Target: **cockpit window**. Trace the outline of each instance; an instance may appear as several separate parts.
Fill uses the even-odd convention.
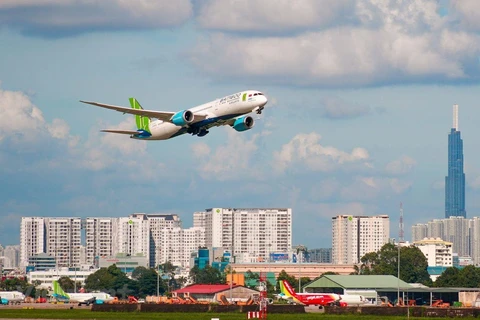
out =
[[[255,93],[254,96],[257,96],[259,94]]]

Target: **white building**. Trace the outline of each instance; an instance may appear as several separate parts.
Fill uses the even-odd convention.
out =
[[[115,255],[117,250],[117,226],[118,218],[94,217],[86,218],[85,224],[85,247],[86,253],[85,259],[87,264],[93,265],[96,257],[106,257]]]
[[[416,241],[412,243],[420,249],[427,259],[428,266],[431,267],[441,266],[444,267],[451,267],[453,264],[453,256],[452,243],[450,242],[444,241],[440,238],[425,238],[422,240]]]
[[[149,258],[150,254],[150,245],[149,222],[145,214],[135,214],[128,217],[124,217],[118,218],[117,233],[116,241],[118,248],[116,253],[122,253],[133,256],[141,254]]]
[[[197,252],[199,247],[203,247],[205,244],[205,233],[204,228],[200,228],[192,227],[194,228],[184,229],[180,228],[166,229],[168,228],[162,230],[162,238],[156,247],[158,260],[156,266],[164,263],[168,261],[172,263],[173,265],[184,268],[188,268],[192,267],[190,264],[190,259],[192,252]]]
[[[367,216],[340,215],[332,218],[332,264],[355,264],[360,262],[360,260],[366,253],[378,251],[385,244],[389,242],[389,219],[388,215]]]
[[[290,252],[292,245],[292,210],[288,208],[212,208],[202,212],[194,212],[194,227],[205,227],[205,246],[212,248],[223,248],[229,250],[233,250],[233,255],[243,254],[247,253],[251,256],[256,257],[258,261],[267,261],[270,252]]]
[[[24,267],[28,265],[28,259],[29,257],[39,253],[46,252],[45,233],[45,218],[35,217],[22,217],[20,231],[20,266]]]
[[[68,268],[58,268],[44,271],[31,271],[27,273],[27,278],[30,283],[36,281],[40,287],[52,289],[53,287],[53,281],[56,280],[58,281],[61,277],[68,277],[79,284],[84,287],[86,278],[97,270],[91,269],[77,269],[79,270]],[[81,289],[77,287],[77,290]]]
[[[150,256],[149,254],[150,267],[154,267],[165,262],[166,256],[167,256],[165,248],[165,233],[169,233],[171,230],[181,228],[181,221],[177,214],[169,214],[155,213],[153,214],[147,214],[145,215],[149,222],[150,242]],[[175,251],[179,252],[180,250],[177,248],[179,244],[175,244]],[[168,242],[172,243],[171,241]]]
[[[20,247],[19,245],[16,245],[12,246],[6,246],[4,250],[3,251],[3,255],[1,254],[4,258],[4,263],[3,267],[11,269],[18,268],[20,263]]]
[[[419,223],[420,224],[416,224],[411,227],[412,237],[412,242],[418,241],[428,237],[428,225]]]
[[[45,218],[46,236],[46,253],[56,258],[57,267],[67,267],[80,266],[81,262],[80,260],[81,252],[81,218]]]

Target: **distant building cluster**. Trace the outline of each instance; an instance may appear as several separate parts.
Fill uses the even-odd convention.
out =
[[[214,208],[194,213],[194,227],[183,229],[179,217],[174,214],[152,214],[136,213],[126,217],[59,218],[55,217],[23,217],[21,222],[20,239],[20,267],[27,268],[32,262],[31,258],[43,253],[54,258],[57,268],[66,267],[71,268],[86,265],[99,265],[100,260],[113,259],[118,256],[129,257],[145,257],[149,266],[154,267],[168,261],[179,267],[190,268],[192,261],[192,253],[197,252],[200,247],[221,248],[232,252],[235,261],[250,262],[267,261],[271,253],[280,252],[290,252],[292,247],[292,209],[276,208],[255,208],[247,209],[225,208]]]
[[[0,270],[5,269],[13,269],[18,267],[19,266],[20,254],[20,246],[18,245],[12,245],[6,246],[4,247],[0,245]]]
[[[423,224],[416,224],[412,226],[412,241],[419,241],[425,238],[438,238],[452,243],[452,250],[460,257],[470,257],[473,264],[478,265],[480,264],[480,217],[475,217],[468,219],[461,216],[459,217],[450,217],[447,219],[435,219]]]

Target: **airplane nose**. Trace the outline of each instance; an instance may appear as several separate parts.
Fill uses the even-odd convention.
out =
[[[263,95],[262,97],[261,95],[260,103],[260,107],[262,107],[266,105],[268,101],[268,98],[267,97]]]

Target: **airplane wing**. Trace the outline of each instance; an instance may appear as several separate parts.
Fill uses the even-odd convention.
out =
[[[107,129],[103,129],[105,130],[101,130],[101,132],[114,133],[120,134],[124,134],[131,135],[138,134],[139,132],[135,130],[119,130]]]
[[[100,103],[97,102],[85,101],[80,100],[80,102],[104,108],[113,110],[124,113],[149,117],[150,118],[154,118],[165,121],[170,122],[171,118],[176,114],[176,112],[162,111],[157,111],[141,109],[136,109],[119,106]],[[204,114],[194,114],[195,122],[198,121],[203,120],[208,116]]]

